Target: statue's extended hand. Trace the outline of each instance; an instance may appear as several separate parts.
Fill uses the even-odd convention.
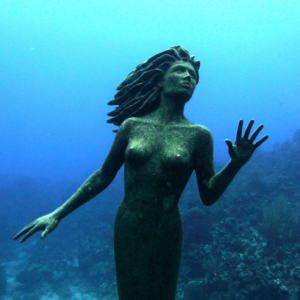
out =
[[[243,136],[242,135],[243,120],[240,120],[239,123],[235,143],[233,144],[229,139],[225,140],[228,147],[230,157],[234,163],[241,166],[245,164],[250,158],[256,149],[264,142],[268,139],[268,134],[255,143],[254,141],[264,126],[260,125],[254,132],[250,138],[249,137],[250,132],[254,122],[254,120],[251,120],[248,125]]]
[[[35,233],[39,231],[43,230],[42,235],[41,233],[41,238],[45,237],[59,225],[60,219],[56,216],[54,212],[49,214],[48,214],[37,219],[22,229],[14,238],[14,240],[18,239],[19,237],[23,236],[20,241],[21,244],[23,242]]]

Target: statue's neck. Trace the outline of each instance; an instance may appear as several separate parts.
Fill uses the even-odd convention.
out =
[[[162,93],[161,95],[161,99],[159,107],[151,114],[151,118],[153,118],[163,123],[169,124],[170,123],[177,123],[181,121],[185,118],[184,116],[184,112],[185,102],[180,99],[176,99],[167,97]]]

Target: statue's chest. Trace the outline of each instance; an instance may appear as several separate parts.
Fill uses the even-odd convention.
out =
[[[137,165],[152,164],[156,166],[162,165],[168,168],[175,169],[183,167],[191,162],[191,158],[192,146],[187,137],[181,132],[174,133],[167,133],[165,134],[157,133],[154,135],[151,134],[138,136],[130,140],[126,150],[125,157],[125,161],[131,165]]]

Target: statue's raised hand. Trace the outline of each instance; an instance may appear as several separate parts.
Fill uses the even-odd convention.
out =
[[[254,122],[254,120],[251,120],[248,125],[243,136],[242,135],[243,120],[240,120],[239,123],[235,143],[233,144],[229,139],[225,140],[229,150],[229,154],[232,160],[236,165],[241,166],[245,164],[250,158],[256,149],[264,142],[268,139],[268,134],[259,140],[255,144],[254,141],[264,126],[260,125],[254,132],[250,138],[249,137],[250,132]]]
[[[24,236],[20,239],[20,243],[24,242],[27,239],[35,233],[39,231],[43,230],[42,235],[41,233],[41,238],[45,237],[58,226],[60,220],[57,215],[53,212],[49,214],[48,214],[37,219],[22,229],[14,238],[14,240],[18,239],[19,237]]]

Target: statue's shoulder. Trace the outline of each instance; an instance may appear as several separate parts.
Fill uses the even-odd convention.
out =
[[[120,126],[118,131],[120,131],[125,134],[128,134],[132,132],[132,129],[137,128],[135,127],[144,122],[139,118],[137,117],[131,117],[125,120],[124,120]]]
[[[131,117],[133,118],[129,118],[125,120],[124,120],[120,126],[120,130],[121,128],[123,129],[127,128],[135,124],[136,123],[136,119],[138,118]]]
[[[131,117],[127,119],[122,123],[130,124],[128,125],[133,125],[141,122],[141,118],[139,117]]]
[[[153,126],[154,121],[148,118],[143,116],[144,117],[131,117],[125,120],[123,123],[125,123],[127,127],[131,127],[143,125],[148,126],[150,124],[152,124]]]
[[[190,129],[195,131],[197,133],[203,135],[201,134],[207,135],[211,135],[211,132],[206,126],[194,123],[190,121],[188,121],[189,123],[189,127]]]
[[[193,134],[196,144],[201,143],[211,143],[213,140],[211,132],[206,126],[190,122],[189,127]]]

